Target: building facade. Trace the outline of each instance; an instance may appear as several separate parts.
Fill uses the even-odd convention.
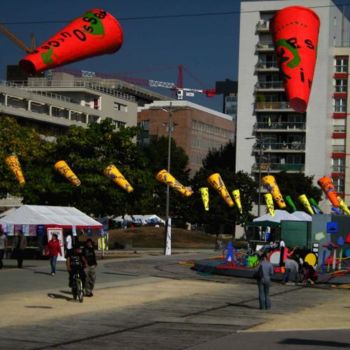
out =
[[[189,158],[189,168],[192,177],[201,167],[203,159],[207,156],[208,151],[214,149],[218,149],[229,142],[234,140],[234,124],[231,116],[204,107],[184,100],[178,100],[174,101],[157,101],[139,108],[138,121],[143,130],[143,137],[141,141],[145,143],[149,142],[149,136],[168,136],[167,126],[169,121],[169,112],[175,126],[172,132],[172,137],[178,146],[183,148]]]
[[[346,142],[345,117],[341,122],[334,108],[345,109],[344,92],[335,92],[336,53],[335,48],[349,46],[349,22],[331,0],[259,1],[242,1],[241,3],[238,106],[237,127],[237,146],[236,169],[250,173],[258,179],[264,174],[284,171],[292,173],[301,172],[308,176],[314,176],[315,183],[319,177],[334,174],[332,167],[338,164],[334,159],[345,159],[345,157],[334,158],[335,150]],[[316,68],[307,113],[297,113],[289,105],[285,95],[274,52],[274,47],[269,29],[270,20],[276,11],[282,8],[297,5],[308,7],[317,13],[321,21]],[[337,181],[338,190],[343,193],[342,183]],[[338,160],[340,167],[343,161]],[[346,84],[342,81],[338,84]]]

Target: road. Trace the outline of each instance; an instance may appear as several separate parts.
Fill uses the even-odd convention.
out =
[[[50,276],[48,261],[25,261],[24,269],[15,269],[13,261],[5,261],[7,267],[0,271],[0,349],[66,349],[128,349],[132,350],[155,349],[189,349],[193,350],[242,348],[247,349],[337,349],[350,348],[350,290],[330,288],[308,288],[275,284],[271,288],[273,310],[263,311],[258,309],[257,288],[253,280],[198,273],[190,269],[191,261],[212,256],[215,252],[185,252],[168,257],[161,256],[159,252],[149,252],[142,254],[135,254],[125,258],[99,261],[96,286],[93,298],[85,298],[82,304],[73,301],[67,285],[67,274],[64,268],[64,263],[60,263],[55,277]]]

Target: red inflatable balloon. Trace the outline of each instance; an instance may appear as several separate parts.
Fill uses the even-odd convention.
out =
[[[82,15],[74,20],[51,38],[38,47],[34,52],[29,54],[20,61],[20,67],[29,74],[35,74],[42,71],[94,56],[116,52],[121,46],[123,42],[123,33],[119,22],[109,13],[101,9],[92,9]]]
[[[319,18],[316,13],[307,8],[299,6],[291,6],[277,11],[272,20],[271,26],[271,30],[276,50],[277,59],[281,72],[288,101],[291,107],[296,111],[302,113],[306,111],[313,79],[317,53],[318,36],[320,23]]]

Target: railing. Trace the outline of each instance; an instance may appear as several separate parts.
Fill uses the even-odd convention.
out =
[[[255,130],[260,129],[273,129],[288,130],[292,129],[297,130],[305,130],[306,128],[306,123],[304,122],[276,122],[270,121],[272,122],[259,122],[255,123],[254,128]]]
[[[273,69],[277,70],[279,69],[276,61],[268,61],[264,62],[258,62],[256,65],[256,69]]]
[[[255,109],[258,110],[287,110],[291,109],[287,101],[283,101],[279,102],[256,102],[255,105]]]
[[[256,30],[259,31],[268,31],[269,29],[269,22],[267,21],[261,21],[256,24]]]
[[[274,50],[274,44],[271,42],[259,42],[258,44],[257,42],[256,49],[259,50]]]
[[[278,81],[262,82],[258,81],[255,86],[257,90],[258,89],[283,89],[283,83],[282,81]]]
[[[273,163],[263,163],[261,164],[260,165],[260,170],[263,171],[290,171],[299,172],[304,171],[305,164],[293,164],[285,163],[287,164]],[[254,164],[252,168],[253,172],[259,171],[259,164]]]
[[[263,149],[264,151],[273,150],[287,150],[285,151],[292,150],[301,150],[301,151],[305,150],[305,143],[300,141],[292,141],[294,142],[286,143],[263,143]],[[260,152],[261,145],[256,143],[253,147],[254,151],[258,151]]]
[[[345,145],[333,145],[332,148],[332,152],[337,153],[346,153]]]
[[[69,98],[60,95],[42,91],[41,87],[42,88],[85,88],[94,90],[126,100],[135,101],[135,97],[131,95],[123,93],[117,90],[117,87],[120,85],[116,82],[114,83],[110,82],[105,84],[89,79],[82,79],[58,80],[54,80],[43,78],[38,78],[34,80],[24,81],[17,81],[14,83],[5,81],[3,85],[15,87],[41,94],[53,94],[49,96],[58,96],[64,99],[65,98],[69,100]]]

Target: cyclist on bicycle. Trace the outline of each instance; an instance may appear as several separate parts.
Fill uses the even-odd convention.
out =
[[[85,279],[86,277],[84,269],[87,265],[87,262],[81,251],[80,247],[75,247],[71,255],[67,257],[66,263],[67,269],[69,273],[69,287],[72,287],[73,275],[78,272],[80,276],[84,287],[85,283]]]

